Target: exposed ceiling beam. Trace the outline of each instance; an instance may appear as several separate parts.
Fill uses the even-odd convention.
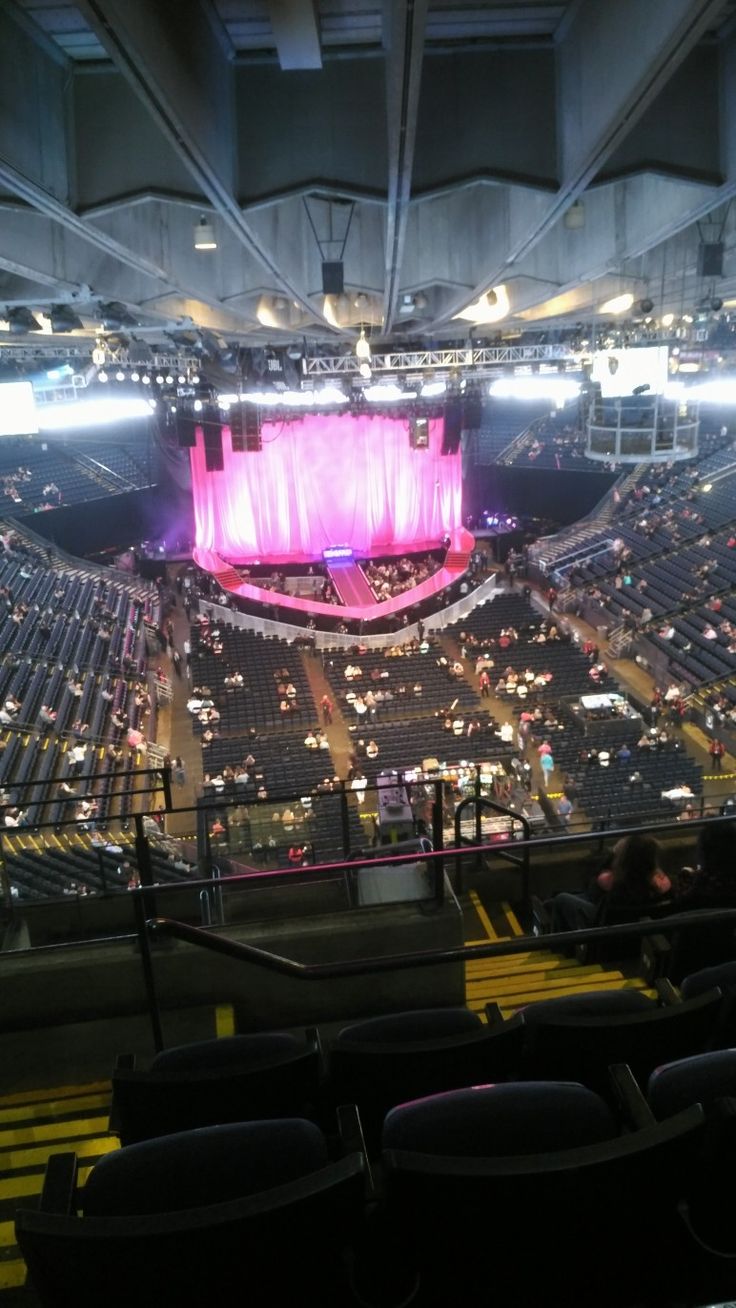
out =
[[[11,258],[4,254],[0,254],[0,269],[28,281],[52,288],[59,295],[89,298],[91,294],[90,287],[84,283],[69,281],[46,271],[30,267]]]
[[[517,223],[500,261],[488,267],[468,298],[455,298],[428,331],[451,318],[492,286],[503,281],[513,268],[555,225],[601,169],[663,89],[683,60],[723,12],[723,0],[648,0],[645,6],[637,0],[617,0],[616,4],[601,5],[598,0],[575,0],[558,34],[558,128],[561,181],[559,188],[530,224]]]
[[[281,70],[301,70],[320,69],[322,65],[319,25],[319,20],[314,0],[269,0],[269,13]]]
[[[165,269],[123,245],[98,227],[80,217],[67,205],[24,174],[7,160],[0,156],[0,183],[34,209],[42,213],[84,240],[89,242],[137,272],[169,285],[169,275]]]
[[[203,193],[246,250],[265,267],[279,287],[313,317],[324,320],[302,288],[286,276],[273,254],[266,248],[240,208],[234,192],[235,136],[233,121],[232,67],[224,55],[218,34],[212,28],[208,9],[196,0],[161,0],[153,9],[148,0],[76,0],[116,66],[172,144]]]
[[[384,42],[386,49],[386,85],[388,140],[388,198],[386,223],[383,331],[388,334],[393,328],[398,298],[410,199],[427,10],[427,0],[384,0]]]

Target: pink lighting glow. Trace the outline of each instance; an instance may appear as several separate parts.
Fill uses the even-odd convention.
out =
[[[310,414],[293,421],[263,423],[261,452],[233,454],[229,427],[222,427],[224,471],[206,472],[202,429],[197,429],[196,446],[190,450],[197,550],[212,551],[233,561],[305,561],[319,558],[326,547],[350,544],[358,558],[409,550],[414,542],[435,542],[461,525],[461,455],[440,456],[443,425],[441,418],[429,421],[429,448],[411,449],[407,420],[379,415]]]

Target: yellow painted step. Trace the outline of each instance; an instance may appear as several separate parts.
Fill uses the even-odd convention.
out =
[[[28,1126],[19,1126],[0,1131],[0,1169],[4,1169],[8,1150],[12,1150],[24,1145],[31,1145],[45,1141],[78,1139],[87,1136],[95,1136],[107,1130],[109,1113],[99,1116],[35,1124]]]
[[[14,1246],[16,1242],[15,1238],[14,1221],[9,1221],[0,1222],[0,1248],[8,1248]]]
[[[47,1117],[57,1117],[65,1113],[80,1112],[88,1112],[96,1108],[109,1109],[111,1101],[110,1093],[94,1095],[84,1095],[67,1099],[52,1100],[6,1108],[0,1108],[0,1125],[11,1122],[30,1122]]]
[[[466,988],[470,993],[503,991],[509,993],[524,989],[532,990],[545,988],[548,983],[557,984],[562,979],[567,979],[594,984],[599,980],[624,980],[623,975],[619,970],[604,971],[603,966],[594,964],[584,968],[568,964],[567,967],[555,967],[539,971],[519,974],[508,977],[498,977],[482,979],[466,984]]]
[[[78,1157],[93,1158],[111,1152],[119,1147],[119,1141],[114,1136],[83,1139],[70,1143],[68,1139],[54,1144],[46,1144],[36,1148],[9,1150],[2,1157],[2,1169],[6,1171],[44,1166],[50,1156],[60,1153],[73,1151]]]
[[[588,983],[575,986],[568,982],[558,985],[549,985],[542,994],[538,991],[506,996],[495,996],[494,1000],[499,1006],[504,1014],[512,1013],[528,1004],[545,999],[550,999],[590,992],[621,990],[631,988],[641,989],[640,983],[629,980]],[[467,1002],[467,1007],[472,1011],[482,1010],[486,1001],[478,998]],[[642,990],[649,997],[653,997],[653,992]]]
[[[523,936],[524,932],[513,910],[508,902],[502,900],[501,907],[502,911],[509,928],[511,935],[518,937]]]
[[[14,1259],[6,1261],[0,1261],[0,1291],[10,1289],[22,1287],[25,1283],[26,1279],[26,1267],[24,1262],[20,1259]]]
[[[516,964],[512,964],[510,960],[478,960],[466,964],[466,979],[474,980],[489,976],[513,975],[521,972],[542,970],[560,966],[576,966],[576,960],[568,958],[562,955],[549,953],[542,953],[537,955],[520,955]]]
[[[15,1176],[11,1175],[0,1179],[0,1201],[10,1201],[40,1194],[42,1189],[45,1173],[45,1167],[33,1173]],[[84,1185],[92,1169],[90,1165],[89,1167],[79,1168],[78,1177],[78,1185]],[[119,1147],[117,1141],[113,1141],[114,1146]]]
[[[106,1091],[111,1094],[112,1086],[110,1079],[80,1085],[64,1086],[37,1090],[29,1090],[0,1096],[0,1108],[5,1106],[37,1103],[41,1101],[54,1101],[82,1095],[100,1093]]]

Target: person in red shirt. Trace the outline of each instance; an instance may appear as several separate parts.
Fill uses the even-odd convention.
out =
[[[720,772],[722,765],[722,759],[725,753],[725,747],[722,741],[718,738],[714,738],[711,743],[709,748],[709,752],[712,762],[714,771]]]
[[[322,697],[320,703],[324,725],[330,725],[332,722],[332,718],[333,704],[326,692]]]

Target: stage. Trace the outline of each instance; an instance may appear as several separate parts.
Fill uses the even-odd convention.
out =
[[[386,621],[438,596],[469,568],[475,538],[462,524],[462,468],[460,451],[448,449],[443,419],[429,419],[426,445],[416,446],[409,418],[383,414],[327,414],[304,415],[291,421],[263,422],[258,450],[246,450],[233,442],[229,427],[222,428],[222,457],[213,464],[203,429],[196,428],[196,445],[190,450],[196,533],[194,561],[215,578],[222,591],[245,602],[283,611],[283,620],[304,623],[311,617],[336,623]],[[388,598],[377,600],[359,563],[435,551],[447,545],[444,561],[430,576]],[[335,604],[270,588],[240,575],[236,567],[299,565],[322,565],[342,603]]]

